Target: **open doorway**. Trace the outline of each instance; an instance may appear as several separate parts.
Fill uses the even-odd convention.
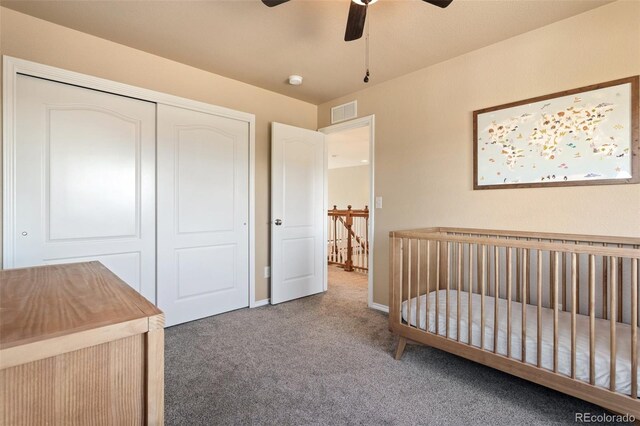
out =
[[[339,276],[342,282],[347,282],[354,286],[364,286],[367,290],[367,305],[374,308],[372,297],[373,234],[374,218],[373,200],[374,142],[374,115],[333,125],[319,130],[326,134],[327,158],[327,186],[328,190],[327,201],[327,244],[328,280]]]

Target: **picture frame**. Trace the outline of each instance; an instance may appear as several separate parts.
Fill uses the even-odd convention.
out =
[[[474,161],[473,190],[495,189],[619,184],[634,184],[640,182],[639,105],[639,76],[625,78],[564,91],[474,111],[473,116]]]

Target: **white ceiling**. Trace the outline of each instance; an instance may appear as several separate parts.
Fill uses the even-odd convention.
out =
[[[328,169],[361,166],[367,166],[369,157],[369,126],[346,130],[340,132],[328,134],[326,138],[328,147]]]
[[[259,0],[159,1],[90,0],[10,1],[0,0],[0,4],[9,8],[167,58],[296,98],[318,104],[364,88],[364,39],[347,43],[343,39],[350,0],[294,0],[273,8],[266,7]],[[367,85],[373,85],[600,6],[611,0],[456,0],[445,10],[417,0],[380,0],[369,8],[371,55],[371,80]],[[303,86],[291,87],[285,82],[291,73],[304,76]]]

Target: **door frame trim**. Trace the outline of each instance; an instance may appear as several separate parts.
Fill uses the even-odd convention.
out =
[[[373,302],[373,274],[375,222],[375,125],[375,114],[370,115],[342,122],[336,124],[321,128],[317,131],[327,134],[368,126],[369,128],[369,173],[370,185],[369,218],[370,229],[369,230],[369,249],[368,288],[368,307],[380,310],[379,304]],[[328,277],[325,277],[325,291],[326,289]]]
[[[2,143],[3,163],[2,249],[2,268],[13,268],[15,257],[15,240],[16,236],[15,225],[15,133],[17,77],[19,74],[36,77],[151,102],[183,108],[246,122],[249,126],[249,224],[249,266],[249,297],[248,304],[250,308],[257,306],[255,299],[255,123],[255,115],[147,89],[17,58],[3,55],[3,124]],[[157,288],[154,303],[157,303]]]

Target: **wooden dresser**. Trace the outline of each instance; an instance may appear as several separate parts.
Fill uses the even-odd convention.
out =
[[[89,262],[0,271],[0,425],[134,425],[163,423],[164,397],[164,317],[161,311],[98,262]]]

